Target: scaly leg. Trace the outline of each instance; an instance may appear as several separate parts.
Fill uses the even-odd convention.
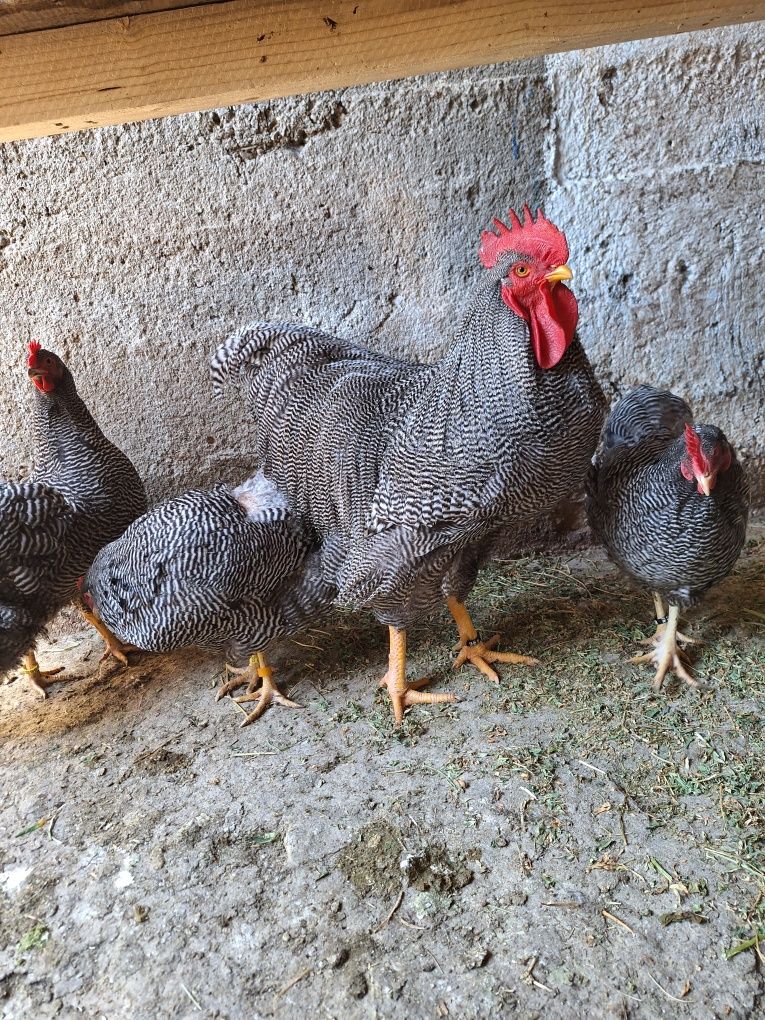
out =
[[[679,614],[679,607],[670,605],[666,626],[661,624],[657,630],[654,650],[649,653],[635,656],[628,661],[632,663],[651,663],[657,665],[657,671],[652,685],[657,692],[661,689],[667,673],[672,670],[691,687],[697,687],[697,682],[686,670],[682,657],[682,650],[678,648],[677,640],[680,636],[677,632],[677,625]]]
[[[79,609],[84,619],[98,631],[105,643],[105,650],[100,659],[101,663],[111,655],[124,665],[129,666],[127,652],[140,650],[133,645],[122,643],[108,628],[94,612],[80,604]]]
[[[32,650],[24,655],[22,660],[21,671],[26,677],[30,687],[44,699],[48,697],[47,688],[54,683],[67,682],[67,677],[59,680],[48,680],[47,678],[57,676],[64,668],[58,667],[48,670],[40,670],[34,650]]]
[[[661,597],[657,592],[653,592],[653,597],[655,609],[655,616],[656,630],[653,636],[639,640],[639,644],[651,645],[655,646],[659,644],[664,636],[668,617]],[[675,636],[677,641],[687,644],[691,644],[695,643],[694,639],[678,631]]]
[[[380,682],[380,686],[386,686],[392,703],[396,726],[401,726],[405,709],[414,704],[431,704],[453,702],[457,700],[454,694],[436,694],[422,693],[419,689],[431,682],[429,679],[423,679],[411,684],[406,683],[406,631],[389,625],[389,637],[390,645],[388,670]]]
[[[273,680],[273,670],[267,663],[263,653],[259,652],[250,657],[248,666],[243,669],[236,669],[226,664],[226,671],[234,673],[234,677],[222,685],[215,699],[219,700],[237,688],[247,684],[246,694],[234,699],[239,704],[255,701],[258,706],[248,714],[242,723],[243,727],[255,722],[273,702],[285,707],[301,708],[302,706],[283,695]]]
[[[459,653],[454,664],[454,668],[459,668],[468,661],[494,682],[499,682],[499,676],[490,664],[496,662],[529,665],[538,665],[540,661],[532,657],[509,652],[493,651],[500,638],[500,634],[495,634],[486,641],[480,641],[468,611],[464,604],[458,601],[453,595],[447,599],[447,604],[457,626],[459,634],[459,641],[452,650]]]

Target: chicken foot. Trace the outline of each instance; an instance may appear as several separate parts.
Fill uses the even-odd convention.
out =
[[[48,697],[48,688],[54,684],[68,682],[75,678],[57,676],[63,671],[64,667],[60,666],[47,670],[40,670],[34,649],[23,656],[20,670],[25,676],[30,687],[44,699]],[[134,646],[124,644],[117,639],[94,613],[80,604],[79,609],[84,619],[96,629],[102,637],[106,647],[100,661],[102,662],[111,655],[124,665],[128,666],[127,652],[137,650]]]
[[[539,659],[510,652],[499,652],[494,650],[501,637],[498,633],[484,641],[480,640],[466,606],[453,596],[449,596],[446,602],[458,628],[459,641],[451,650],[458,653],[454,663],[455,669],[469,662],[493,682],[499,682],[499,676],[491,664],[495,662],[528,665],[539,665]]]
[[[226,672],[235,674],[221,686],[216,696],[217,702],[228,694],[246,684],[247,688],[245,694],[233,699],[238,704],[257,702],[256,708],[248,714],[242,723],[242,727],[249,725],[261,717],[272,702],[284,707],[301,708],[300,704],[287,698],[273,681],[273,669],[268,665],[263,652],[258,652],[250,657],[248,666],[243,669],[234,668],[227,663],[225,665]]]
[[[125,644],[117,638],[94,612],[80,604],[79,609],[85,621],[95,628],[104,641],[105,649],[99,662],[102,662],[111,656],[125,666],[130,665],[126,653],[141,650],[131,644]]]
[[[405,708],[417,704],[433,704],[454,702],[458,699],[454,694],[448,693],[441,694],[423,693],[420,689],[430,683],[430,679],[424,679],[408,684],[406,680],[406,631],[389,625],[389,639],[390,645],[388,670],[381,680],[380,686],[386,686],[392,705],[396,727],[402,724]]]
[[[63,677],[59,679],[48,679],[56,676],[62,671],[64,667],[57,667],[47,670],[40,670],[34,649],[23,656],[20,672],[24,674],[30,687],[44,699],[48,697],[47,688],[55,683],[68,682],[69,678]]]
[[[655,646],[651,652],[631,657],[630,663],[648,663],[655,664],[657,668],[653,683],[654,691],[660,691],[666,676],[670,670],[692,687],[697,687],[697,682],[686,669],[687,661],[677,643],[678,639],[682,640],[683,636],[677,632],[677,626],[679,614],[679,607],[670,605],[666,624],[658,624],[656,633],[651,641]]]
[[[655,610],[655,616],[656,630],[653,636],[638,641],[639,644],[652,645],[657,645],[663,638],[665,633],[668,617],[661,596],[654,591],[653,595]],[[675,636],[677,641],[683,642],[683,644],[691,644],[696,643],[694,639],[678,631]]]

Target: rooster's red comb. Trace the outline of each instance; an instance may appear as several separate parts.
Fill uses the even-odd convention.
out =
[[[708,465],[707,459],[702,449],[700,435],[688,424],[686,423],[684,433],[686,448],[692,464],[695,468],[703,473],[707,473]]]
[[[542,260],[551,265],[562,265],[567,262],[569,254],[568,246],[564,234],[545,217],[540,208],[535,219],[527,203],[522,210],[523,222],[512,208],[508,212],[509,226],[497,218],[493,219],[493,230],[482,232],[479,258],[484,268],[493,268],[500,254],[506,251],[511,251],[528,256],[536,260]]]
[[[30,345],[30,355],[26,362],[30,368],[36,368],[38,352],[42,350],[43,345],[36,340],[33,340]]]
[[[41,344],[36,341],[31,341],[28,346],[29,353],[28,358],[28,367],[33,368],[36,364],[36,357],[41,348]]]

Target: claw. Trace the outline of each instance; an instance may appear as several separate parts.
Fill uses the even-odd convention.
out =
[[[132,644],[124,644],[112,636],[112,639],[105,639],[105,649],[99,660],[100,664],[111,657],[117,660],[125,666],[129,666],[129,661],[126,653],[140,651],[138,647]]]
[[[459,653],[454,663],[455,669],[461,668],[465,663],[469,662],[491,680],[495,683],[499,683],[499,676],[490,664],[496,662],[520,665],[539,665],[541,661],[532,657],[510,652],[500,652],[493,650],[500,639],[500,634],[495,634],[486,641],[471,644],[459,642],[456,647]]]
[[[247,715],[241,725],[245,727],[258,720],[273,702],[283,707],[294,708],[302,708],[303,706],[282,694],[270,676],[263,676],[260,690],[249,690],[243,695],[234,699],[237,704],[252,702],[257,702],[257,707]]]
[[[216,693],[216,702],[221,700],[232,692],[243,686],[248,685],[248,693],[254,690],[258,687],[260,680],[256,672],[253,677],[253,672],[249,666],[243,669],[234,667],[225,662],[224,666],[226,675],[233,673],[232,677],[224,682]]]
[[[677,640],[684,638],[676,630],[680,607],[670,605],[667,623],[658,625],[656,632],[648,642],[654,646],[652,651],[634,656],[627,661],[633,664],[649,663],[657,665],[657,669],[653,682],[653,688],[657,693],[661,690],[668,672],[672,671],[689,686],[698,688],[698,683],[686,669],[687,659],[684,655],[682,649],[678,647]]]
[[[55,683],[70,682],[71,678],[63,677],[57,680],[47,680],[63,672],[64,667],[57,667],[46,670],[40,669],[34,652],[29,652],[23,658],[20,672],[26,676],[29,685],[44,701],[48,696],[48,687]]]
[[[259,652],[250,657],[248,666],[243,669],[233,667],[226,663],[225,668],[226,672],[235,674],[221,686],[216,695],[216,702],[246,684],[247,689],[245,694],[233,699],[238,704],[257,702],[257,707],[247,715],[241,725],[245,727],[258,720],[272,703],[289,708],[303,708],[300,704],[286,697],[273,681],[273,670],[267,664],[263,653]]]
[[[127,667],[129,663],[127,656],[128,652],[142,650],[131,644],[122,642],[118,637],[114,635],[95,612],[84,606],[79,606],[81,614],[86,621],[98,631],[104,641],[105,649],[99,661],[101,663],[112,656],[123,665]]]
[[[390,626],[389,631],[390,648],[388,670],[381,680],[380,686],[386,686],[392,705],[395,723],[398,728],[402,723],[406,708],[419,704],[431,704],[452,703],[457,701],[456,695],[449,693],[438,694],[424,693],[420,690],[431,682],[429,678],[421,679],[410,684],[406,683],[406,630]]]

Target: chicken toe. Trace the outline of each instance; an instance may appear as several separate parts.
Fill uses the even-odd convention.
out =
[[[500,634],[495,634],[484,642],[480,640],[467,608],[451,595],[447,601],[448,607],[457,625],[459,636],[459,640],[452,650],[458,653],[454,663],[454,668],[459,668],[468,662],[494,682],[499,682],[499,676],[491,665],[496,662],[520,665],[538,665],[540,661],[532,657],[510,652],[497,652],[495,648],[500,639]]]
[[[55,679],[49,679],[57,676],[63,671],[63,667],[57,667],[47,670],[40,670],[34,650],[24,656],[20,670],[26,678],[29,685],[42,699],[46,699],[48,695],[47,690],[52,684],[67,682],[72,678],[62,677]]]
[[[263,653],[259,652],[250,657],[248,666],[243,669],[235,669],[226,663],[226,671],[235,675],[223,684],[217,693],[216,701],[242,686],[247,685],[246,693],[234,699],[237,704],[256,702],[256,708],[247,714],[242,723],[243,727],[251,724],[261,717],[271,704],[292,708],[302,708],[300,704],[290,699],[283,694],[273,680],[273,670],[267,663]]]
[[[422,679],[413,683],[406,683],[406,631],[392,626],[389,628],[390,646],[388,670],[379,684],[386,687],[392,704],[396,727],[402,725],[405,709],[415,704],[429,704],[452,703],[457,701],[456,695],[450,693],[436,694],[422,692],[421,688],[429,684],[430,679]]]
[[[678,639],[683,637],[677,633],[679,610],[678,606],[670,606],[666,624],[659,624],[652,642],[655,646],[651,652],[634,656],[627,661],[634,664],[649,663],[657,666],[653,684],[654,691],[660,691],[668,673],[672,671],[689,686],[698,687],[697,682],[688,671],[687,664],[683,651],[678,645]]]
[[[127,653],[139,650],[133,645],[124,643],[114,635],[98,616],[90,610],[80,605],[80,611],[84,619],[98,631],[104,641],[105,649],[99,662],[103,662],[111,656],[125,666],[129,665]]]

